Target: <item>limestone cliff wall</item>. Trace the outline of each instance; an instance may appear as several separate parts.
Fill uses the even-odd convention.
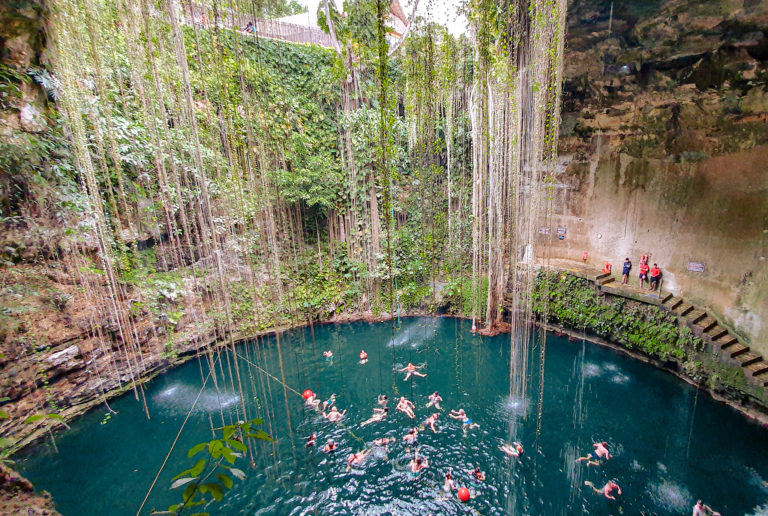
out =
[[[639,256],[646,254],[664,270],[664,288],[714,313],[764,355],[768,355],[768,78],[768,2],[742,1],[689,2],[673,1],[615,4],[611,18],[609,2],[575,2],[570,6],[564,107],[554,225],[567,229],[563,240],[553,239],[552,258],[577,261],[586,250],[591,264],[600,265],[607,260],[619,269],[626,256],[634,262],[633,281],[637,284]],[[704,263],[704,272],[688,270],[689,262]]]

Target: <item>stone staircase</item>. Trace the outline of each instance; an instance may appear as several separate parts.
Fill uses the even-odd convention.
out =
[[[768,364],[761,355],[751,350],[719,323],[715,317],[703,310],[697,308],[680,297],[671,294],[661,295],[661,308],[676,315],[691,328],[694,334],[712,346],[714,353],[726,362],[740,366],[744,371],[746,377],[749,382],[764,387],[768,387]]]
[[[768,388],[768,361],[745,345],[712,315],[679,297],[672,294],[646,290],[631,286],[621,284],[609,273],[604,273],[588,266],[574,266],[564,270],[569,274],[589,280],[603,293],[622,297],[657,306],[666,311],[674,313],[682,323],[687,325],[695,335],[709,344],[716,356],[726,363],[741,367],[748,381],[752,384]]]

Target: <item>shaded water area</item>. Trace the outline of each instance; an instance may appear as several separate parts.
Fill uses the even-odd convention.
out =
[[[300,392],[310,387],[324,399],[335,392],[339,409],[348,409],[343,424],[331,424],[303,406],[302,398],[275,380],[262,375],[270,391],[263,400],[258,370],[240,362],[248,416],[270,416],[276,446],[258,444],[255,469],[240,460],[247,477],[220,503],[205,508],[213,514],[464,514],[689,514],[698,497],[724,514],[752,514],[768,502],[768,432],[668,374],[593,344],[550,336],[547,340],[543,400],[539,403],[538,348],[531,346],[528,400],[509,400],[509,335],[485,339],[471,335],[468,321],[445,318],[405,318],[397,330],[390,323],[330,325],[294,330],[280,338],[286,385]],[[150,421],[131,394],[111,402],[117,414],[107,418],[101,407],[72,422],[71,429],[56,434],[58,453],[46,442],[21,453],[15,465],[41,489],[49,491],[63,515],[135,514],[201,386],[201,366],[195,360],[147,384]],[[220,384],[219,394],[212,386],[204,390],[145,508],[164,509],[180,500],[180,490],[169,491],[170,478],[192,464],[185,450],[211,437],[209,416],[216,425],[239,405],[238,393]],[[418,435],[422,453],[432,465],[415,481],[406,470],[414,452],[400,438],[433,411],[425,407],[428,395],[437,389],[445,400],[436,435],[428,430]],[[378,393],[409,398],[416,404],[416,420],[394,411],[394,399],[387,420],[363,427],[359,424],[371,415]],[[265,361],[268,372],[281,378],[276,341],[267,338],[260,353],[255,343],[239,345],[238,354]],[[346,473],[347,454],[370,447],[372,439],[385,436],[397,438],[387,452],[378,448],[361,467]],[[614,458],[598,468],[574,463],[578,456],[587,454],[594,440],[608,441]],[[452,466],[457,485],[469,487],[475,497],[465,505],[442,491],[443,473]],[[593,493],[584,480],[600,486],[614,478],[624,491],[615,503]],[[304,446],[304,437],[317,431],[319,445],[331,437],[341,445],[331,456]],[[481,426],[463,433],[460,422],[447,417],[448,410],[461,407]],[[403,374],[392,371],[406,363],[423,364],[427,377],[403,381]],[[522,443],[526,452],[521,459],[508,459],[497,447],[514,439]],[[477,465],[487,474],[485,483],[471,482],[465,471]],[[370,354],[367,364],[358,363],[361,348]],[[335,353],[332,362],[321,356],[329,348]]]

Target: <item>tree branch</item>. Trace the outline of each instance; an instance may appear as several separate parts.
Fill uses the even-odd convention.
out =
[[[324,0],[324,10],[326,18],[326,22],[329,30],[329,33],[331,37],[336,51],[339,56],[342,56],[342,52],[341,47],[338,40],[336,36],[335,29],[330,15],[329,0]]]

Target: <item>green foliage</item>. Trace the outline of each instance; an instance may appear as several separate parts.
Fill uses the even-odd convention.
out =
[[[473,303],[471,278],[459,276],[451,278],[443,289],[442,294],[443,298],[447,305],[449,313],[464,316],[469,316],[472,312]],[[488,293],[488,281],[487,277],[482,277],[479,292],[479,304],[482,308],[483,314]]]
[[[188,450],[187,455],[190,459],[202,455],[191,467],[179,473],[172,478],[171,490],[184,487],[180,503],[169,506],[168,513],[180,516],[189,509],[207,504],[213,501],[220,502],[227,491],[234,487],[233,477],[239,480],[245,479],[245,473],[234,464],[249,451],[244,443],[248,440],[261,440],[272,441],[271,437],[262,430],[255,427],[262,424],[262,419],[256,418],[246,422],[241,422],[221,428],[221,438],[199,443]]]
[[[592,284],[587,280],[563,273],[542,271],[538,275],[534,293],[534,313],[539,316],[543,315],[547,293],[549,297],[548,310],[549,320],[558,322],[568,327],[588,332],[620,344],[630,349],[636,349],[662,360],[672,360],[682,361],[689,356],[705,349],[704,341],[692,335],[690,329],[680,327],[674,314],[665,312],[654,306],[628,302],[619,298],[607,299],[597,295]]]

